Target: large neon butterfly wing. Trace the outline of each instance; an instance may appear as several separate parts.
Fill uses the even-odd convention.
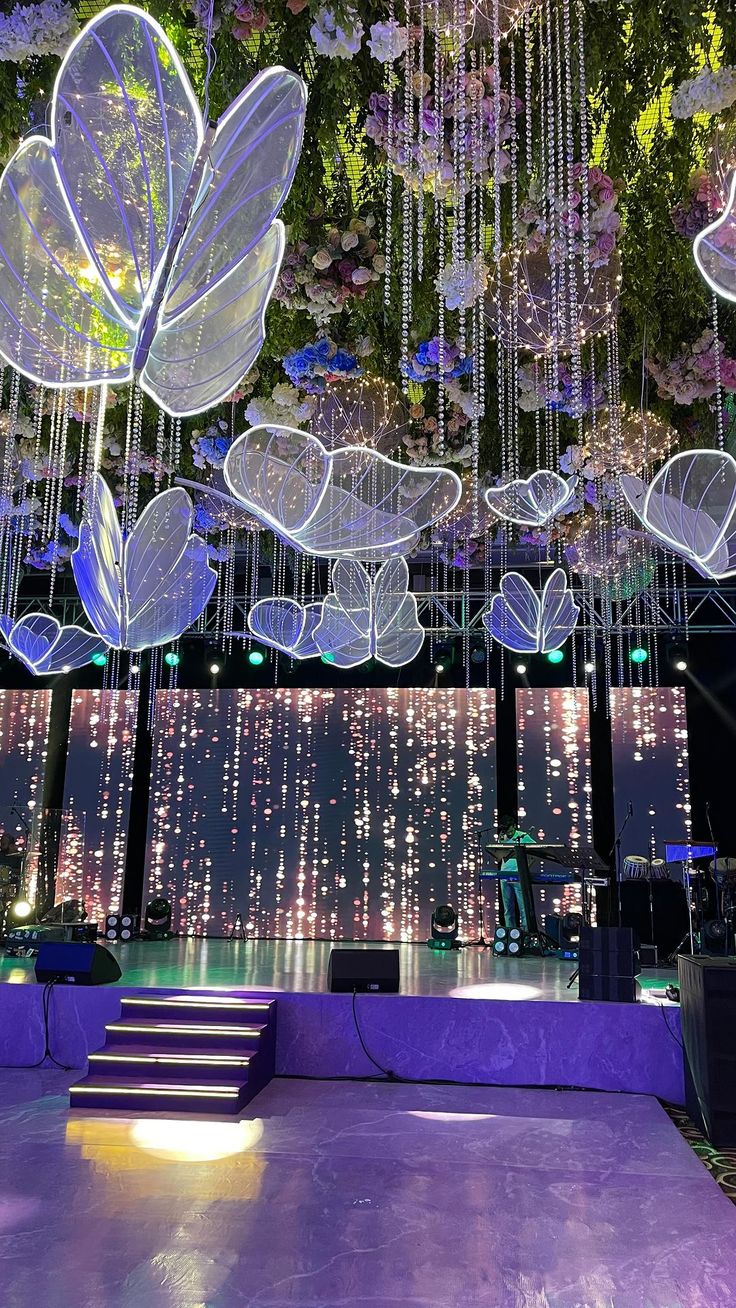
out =
[[[67,201],[99,277],[122,316],[138,323],[165,255],[203,139],[203,120],[191,85],[175,49],[157,22],[137,7],[115,5],[91,20],[66,54],[57,80],[52,111],[52,135]]]
[[[112,495],[104,479],[96,473],[87,492],[85,514],[80,528],[79,543],[71,557],[73,573],[82,604],[94,629],[111,647],[120,648],[124,643],[123,564],[123,540]]]
[[[107,647],[105,642],[98,636],[75,625],[62,627],[57,620],[42,613],[31,613],[14,623],[7,617],[0,618],[0,629],[13,654],[35,675],[51,675],[83,666],[91,661],[93,654],[104,651]]]
[[[696,264],[707,284],[719,295],[732,301],[736,300],[736,214],[733,209],[736,204],[736,171],[731,179],[727,202],[721,215],[702,230],[694,239],[693,252]]]
[[[334,564],[332,571],[333,592],[324,599],[321,621],[314,631],[314,639],[321,652],[339,667],[352,667],[368,660],[373,652],[371,637],[373,599],[371,579],[363,565],[355,560],[341,559]]]
[[[318,602],[303,606],[291,598],[271,597],[257,601],[250,609],[247,620],[250,631],[258,640],[299,660],[318,656],[321,652],[314,638],[314,633],[322,617],[322,604]]]
[[[33,136],[21,145],[8,164],[0,180],[0,355],[33,380],[48,385],[75,385],[127,380],[132,374],[136,333],[112,304],[99,279],[90,254],[70,214],[56,158],[48,139]]]
[[[623,493],[649,531],[669,548],[685,557],[702,575],[720,577],[731,575],[736,569],[736,462],[730,454],[716,450],[684,451],[672,457],[657,474],[642,498],[640,485],[630,478],[622,478]]]
[[[545,584],[540,605],[537,648],[544,653],[561,647],[571,634],[577,623],[580,611],[568,586],[567,577],[564,571],[558,568],[554,570]]]
[[[124,571],[126,616],[125,643],[129,649],[141,649],[171,641],[183,633],[202,613],[214,590],[218,574],[208,565],[206,545],[200,537],[192,534],[194,512],[191,499],[182,487],[175,487],[157,495],[147,506],[126,542]]]
[[[278,66],[260,73],[233,103],[218,124],[204,181],[173,263],[141,384],[165,409],[182,416],[208,408],[227,396],[258,356],[265,336],[264,317],[284,252],[284,229],[275,219],[290,189],[301,149],[307,93],[300,78]]]
[[[378,659],[389,666],[400,667],[412,661],[418,654],[423,644],[425,633],[419,622],[416,597],[408,592],[409,570],[405,559],[394,557],[387,561],[377,572],[373,590],[372,649]]]
[[[489,611],[483,615],[483,622],[495,640],[505,647],[521,653],[535,652],[538,648],[538,633],[540,613],[540,603],[537,595],[525,577],[515,572],[508,572],[501,578],[500,593],[493,595]]]

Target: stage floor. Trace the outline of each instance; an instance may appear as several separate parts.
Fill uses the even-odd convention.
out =
[[[0,1071],[0,1150],[4,1179],[0,1201],[0,1272],[3,1308],[246,1308],[460,1308],[725,1308],[735,1302],[734,1209],[655,1100],[639,1096],[463,1087],[273,1082],[254,1103],[248,1120],[225,1122],[70,1115],[64,1072]]]
[[[329,954],[333,947],[374,948],[381,946],[316,941],[236,941],[179,938],[163,942],[134,941],[128,944],[109,946],[119,960],[123,975],[117,986],[129,988],[248,988],[298,993],[326,992]],[[577,985],[566,988],[575,963],[552,957],[495,958],[488,949],[469,948],[449,953],[436,953],[423,944],[398,944],[402,995],[544,1001],[578,1001]],[[34,982],[34,959],[4,958],[0,961],[0,982]],[[657,1001],[666,1003],[661,994],[667,984],[676,978],[676,970],[647,970],[641,977],[643,999],[650,990],[658,991]]]

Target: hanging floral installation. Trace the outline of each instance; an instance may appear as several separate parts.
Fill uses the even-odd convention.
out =
[[[725,445],[736,382],[733,180],[736,175],[736,17],[676,0],[664,23],[656,0],[632,7],[623,0],[408,0],[327,4],[312,0],[149,0],[141,10],[83,0],[14,4],[0,18],[0,351],[5,362],[0,399],[0,617],[6,646],[29,670],[62,671],[108,650],[108,677],[126,676],[126,651],[160,647],[207,620],[217,639],[256,638],[295,659],[315,657],[341,624],[355,625],[344,667],[396,644],[410,658],[417,638],[405,557],[462,630],[467,664],[469,612],[481,606],[489,645],[523,593],[503,590],[510,563],[564,578],[562,609],[592,659],[602,633],[607,677],[624,606],[634,600],[637,632],[647,623],[642,597],[673,584],[672,557],[721,577],[719,546],[704,562],[689,537],[658,529],[650,483],[676,499],[676,461],[692,447],[718,455]],[[160,558],[167,572],[142,584],[134,566],[139,542],[165,532],[175,504],[182,531]],[[75,594],[89,626],[60,628],[54,601]],[[381,604],[407,617],[403,636],[381,634]],[[173,606],[147,623],[159,582]],[[113,60],[114,76],[84,29],[91,22]],[[32,575],[48,584],[46,601],[29,608]],[[269,565],[274,596],[259,594],[260,564]],[[355,623],[347,594],[363,595]]]

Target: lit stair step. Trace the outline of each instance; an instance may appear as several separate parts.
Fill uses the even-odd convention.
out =
[[[123,1018],[106,1026],[108,1045],[117,1047],[129,1044],[143,1045],[163,1050],[173,1047],[191,1047],[195,1053],[197,1046],[211,1050],[237,1050],[241,1052],[257,1049],[266,1030],[266,1025],[228,1022],[175,1021],[163,1018]]]
[[[70,1104],[72,1108],[91,1109],[124,1109],[136,1113],[143,1110],[181,1112],[189,1111],[202,1113],[237,1114],[251,1097],[247,1083],[228,1083],[224,1081],[209,1084],[202,1082],[172,1083],[167,1082],[123,1079],[95,1079],[89,1077],[70,1088]]]
[[[102,1078],[139,1075],[143,1077],[152,1073],[163,1079],[175,1081],[190,1079],[195,1076],[205,1081],[241,1077],[246,1078],[256,1056],[213,1051],[195,1052],[189,1049],[152,1050],[137,1046],[126,1046],[118,1049],[106,1048],[89,1056],[89,1072],[97,1078]]]
[[[258,1025],[266,1024],[274,1009],[274,1002],[229,996],[209,996],[185,994],[180,996],[175,995],[157,996],[125,996],[122,1001],[122,1016],[124,1020],[154,1019],[181,1020],[204,1022],[215,1021],[220,1024],[232,1023],[237,1024],[250,1023]]]

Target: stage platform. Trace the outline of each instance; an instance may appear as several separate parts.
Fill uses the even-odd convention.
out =
[[[578,1001],[577,986],[566,988],[574,964],[553,958],[496,959],[488,950],[468,949],[447,954],[432,953],[425,945],[400,945],[401,994],[357,996],[357,1017],[368,1050],[380,1065],[405,1078],[510,1085],[570,1086],[651,1094],[677,1104],[684,1101],[679,1008],[662,998],[665,985],[674,978],[673,970],[642,974],[642,1001],[634,1005]],[[124,974],[116,985],[90,988],[55,987],[50,1022],[52,1052],[60,1062],[84,1069],[88,1053],[105,1044],[105,1025],[119,1017],[121,996],[148,991],[225,991],[269,994],[278,998],[277,1074],[315,1077],[360,1076],[378,1073],[359,1045],[350,995],[327,994],[326,979],[331,942],[174,939],[112,946]],[[33,959],[3,958],[0,962],[0,1063],[10,1066],[30,1065],[43,1055],[41,988],[35,984]]]

